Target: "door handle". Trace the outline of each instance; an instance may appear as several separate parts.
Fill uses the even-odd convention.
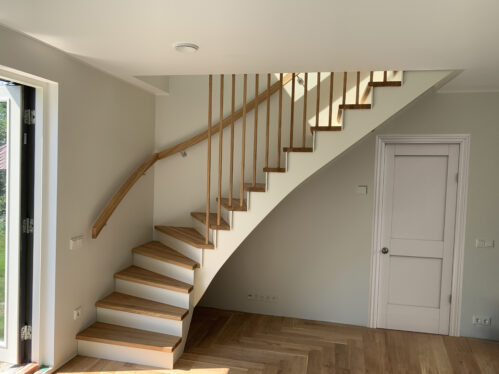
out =
[[[389,250],[387,247],[383,247],[381,251],[383,255],[384,254],[386,254],[390,251]]]

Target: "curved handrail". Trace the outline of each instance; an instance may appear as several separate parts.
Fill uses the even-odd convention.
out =
[[[207,139],[208,137],[208,129],[189,139],[159,152],[153,154],[140,165],[121,186],[108,202],[95,221],[92,227],[92,238],[96,239],[115,210],[128,192],[140,178],[155,162],[185,150]],[[221,121],[212,126],[211,131],[213,133],[219,131],[220,124],[225,128],[242,117],[243,111],[242,107],[234,112],[234,118],[230,114]],[[252,110],[266,99],[267,95],[267,89],[246,104],[246,111],[248,112]],[[271,95],[279,91],[281,82],[277,81],[269,89]],[[284,76],[282,84],[283,86],[289,83],[292,79],[293,74],[289,73]]]

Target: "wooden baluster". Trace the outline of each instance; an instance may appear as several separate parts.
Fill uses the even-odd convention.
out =
[[[217,216],[217,225],[220,226],[221,222],[221,203],[222,181],[222,168],[223,146],[223,111],[224,89],[224,76],[222,73],[220,76],[220,111],[219,134],[219,152],[218,175],[218,193]]]
[[[277,150],[277,158],[278,162],[277,163],[277,167],[280,168],[281,166],[281,140],[282,118],[282,107],[283,85],[283,73],[280,73],[280,78],[279,76],[280,81],[279,90],[279,100],[278,121],[278,129]]]
[[[371,91],[371,84],[373,81],[373,71],[370,71],[370,75],[369,82],[366,86],[364,90],[363,94],[360,100],[360,104],[365,104],[366,101]]]
[[[334,79],[334,72],[331,72],[330,75],[330,83],[329,102],[329,113],[328,126],[331,127],[332,125],[333,104],[333,99]]]
[[[356,89],[356,105],[360,104],[359,103],[359,98],[360,92],[359,94],[360,88],[360,71],[357,72]]]
[[[256,186],[256,174],[257,154],[257,150],[258,128],[258,103],[255,103],[254,112],[254,127],[253,150],[253,165],[252,186]],[[255,99],[258,95],[259,87],[259,74],[255,74]]]
[[[303,115],[303,119],[302,140],[302,147],[306,147],[306,135],[307,115],[307,105],[308,85],[308,73],[305,73],[304,88],[304,100]]]
[[[295,91],[295,78],[296,76],[294,72],[292,75],[292,84],[291,103],[290,123],[290,147],[292,150],[293,146],[294,124],[294,111]]]
[[[319,71],[317,74],[317,85],[316,89],[317,93],[316,104],[316,122],[315,126],[318,127],[319,127],[319,122],[320,104],[320,78],[321,74]]]
[[[233,172],[234,140],[234,123],[235,101],[235,82],[236,78],[235,74],[232,74],[232,86],[231,109],[231,130],[230,153],[230,161],[229,192],[229,206],[232,206],[233,192]]]
[[[348,73],[346,72],[344,72],[343,89],[343,93],[342,104],[345,105],[346,103],[346,93],[347,81]]]
[[[207,179],[206,202],[206,222],[205,239],[205,243],[208,244],[209,242],[209,232],[210,224],[209,226],[210,212],[210,197],[211,175],[211,138],[212,116],[212,95],[213,79],[212,75],[209,75],[209,97],[208,120],[208,124],[207,147],[208,151],[207,156]]]
[[[241,148],[242,152],[241,163],[241,171],[240,194],[240,207],[242,208],[244,204],[244,190],[245,154],[245,147],[246,125],[246,116],[247,110],[246,106],[247,98],[247,74],[244,74],[243,89],[243,105],[242,128],[242,144]]]
[[[270,119],[270,90],[271,78],[271,74],[267,74],[267,86],[266,99],[267,103],[266,114],[266,145],[265,164],[265,168],[268,168],[269,154],[269,141]]]
[[[383,81],[386,82],[387,82],[387,71],[384,71],[383,76]]]
[[[342,106],[346,104],[346,95],[347,77],[347,72],[344,72],[343,83]],[[342,109],[340,108],[338,109],[337,122],[340,123],[341,123],[342,111]]]

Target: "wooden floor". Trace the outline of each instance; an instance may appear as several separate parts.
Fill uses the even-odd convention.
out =
[[[115,372],[119,371],[160,373],[233,374],[283,374],[306,373],[312,374],[331,373],[499,373],[499,342],[388,330],[375,329],[346,325],[235,312],[206,308],[196,308],[193,318],[185,351],[174,370],[160,370],[141,366],[85,357],[77,357],[60,369],[58,373]]]

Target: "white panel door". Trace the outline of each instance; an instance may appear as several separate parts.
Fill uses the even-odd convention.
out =
[[[449,334],[449,327],[456,206],[459,146],[444,144],[392,144],[386,146],[383,191],[382,224],[382,245],[380,249],[380,269],[378,327],[384,328],[442,334]]]

